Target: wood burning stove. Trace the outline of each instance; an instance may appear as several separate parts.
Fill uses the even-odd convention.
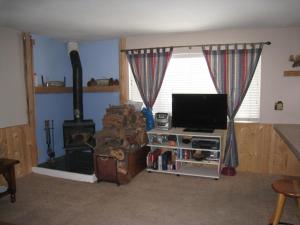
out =
[[[83,120],[83,110],[82,75],[82,71],[81,64],[77,44],[72,42],[68,46],[70,52],[69,53],[73,71],[73,112],[74,120],[68,120],[64,121],[63,126],[63,131],[64,147],[66,154],[66,170],[72,170],[71,165],[72,163],[71,158],[72,160],[71,154],[77,151],[89,151],[91,155],[89,158],[90,162],[88,162],[92,168],[92,159],[93,149],[89,146],[95,146],[94,133],[95,135],[95,123],[91,120]]]
[[[65,149],[72,148],[85,148],[90,145],[93,146],[95,145],[94,135],[95,131],[95,125],[93,121],[91,120],[76,121],[72,120],[65,120],[63,126],[64,143],[64,147]]]

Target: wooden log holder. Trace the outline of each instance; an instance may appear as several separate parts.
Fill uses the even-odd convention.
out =
[[[94,165],[96,165],[95,172],[97,179],[98,182],[103,181],[113,182],[117,184],[118,185],[120,184],[118,178],[117,159],[111,156],[96,154],[94,154]]]
[[[94,159],[94,168],[96,176],[98,181],[107,181],[116,183],[116,185],[129,183],[133,177],[134,177],[139,173],[146,168],[146,156],[150,150],[148,146],[143,146],[142,148],[134,152],[130,152],[126,153],[127,155],[127,169],[125,174],[123,171],[118,170],[118,160],[115,158],[110,156],[102,155],[95,153],[93,157]]]

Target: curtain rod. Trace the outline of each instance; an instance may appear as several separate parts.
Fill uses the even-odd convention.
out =
[[[253,45],[258,44],[271,45],[271,42],[269,41],[265,42],[261,42],[251,43],[237,43],[221,44],[208,44],[192,45],[173,46],[161,47],[142,48],[130,49],[121,49],[120,52],[130,51],[134,51],[148,49],[166,48],[187,48],[198,47],[215,46],[233,45]]]

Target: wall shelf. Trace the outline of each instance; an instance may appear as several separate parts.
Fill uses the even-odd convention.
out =
[[[71,87],[46,87],[40,86],[33,89],[35,89],[35,93],[45,93],[43,94],[50,93],[71,93],[73,92],[73,88]],[[96,92],[118,92],[120,89],[119,85],[114,85],[112,86],[97,86],[83,87],[83,92],[91,93]]]
[[[300,76],[300,71],[284,71],[284,76]]]

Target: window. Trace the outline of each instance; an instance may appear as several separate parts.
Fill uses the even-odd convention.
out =
[[[202,54],[182,53],[184,54],[173,54],[168,66],[160,92],[153,107],[153,113],[160,112],[167,112],[171,113],[172,101],[172,93],[217,93],[211,79],[205,59]],[[260,112],[260,88],[261,62],[259,61],[256,71],[250,86],[242,104],[236,116],[236,120],[242,120],[255,121],[259,120]],[[142,101],[129,65],[129,99],[133,101]]]

